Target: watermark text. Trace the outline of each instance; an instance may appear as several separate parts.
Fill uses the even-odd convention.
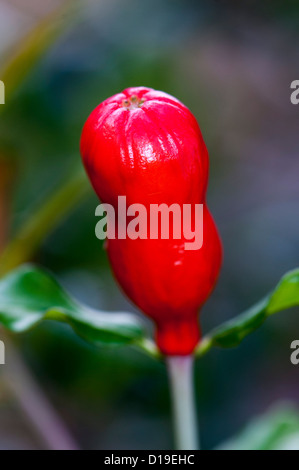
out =
[[[290,100],[293,105],[298,105],[299,103],[299,80],[294,80],[291,84],[291,89],[294,90],[291,94]]]
[[[290,358],[292,364],[294,365],[298,365],[299,363],[299,340],[294,340],[291,344],[291,349],[294,350],[291,355]]]
[[[4,82],[0,80],[0,105],[3,104],[5,104],[5,87]]]
[[[203,224],[204,204],[178,204],[174,203],[170,205],[164,204],[150,204],[148,208],[141,204],[136,203],[132,204],[127,207],[126,200],[126,196],[118,196],[118,204],[116,209],[110,204],[101,204],[96,208],[95,215],[102,218],[97,224],[95,229],[96,237],[101,240],[107,239],[124,239],[129,238],[133,240],[139,239],[164,240],[170,239],[184,241],[184,250],[200,250],[203,244]]]
[[[5,347],[4,342],[0,340],[0,365],[4,365],[5,363]]]

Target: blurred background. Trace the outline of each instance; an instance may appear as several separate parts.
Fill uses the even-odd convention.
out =
[[[124,298],[113,279],[103,247],[94,235],[96,199],[81,168],[79,142],[82,127],[91,110],[101,101],[129,86],[149,86],[173,94],[187,105],[199,121],[210,155],[210,179],[208,200],[223,239],[225,258],[220,280],[212,297],[202,311],[201,320],[203,332],[240,313],[270,291],[285,272],[299,265],[299,178],[298,138],[299,108],[290,104],[290,83],[299,77],[299,6],[297,1],[245,1],[239,6],[234,1],[124,0],[49,1],[25,0],[0,0],[0,78],[6,84],[6,104],[0,107],[0,218],[2,254],[0,268],[4,272],[27,260],[32,260],[51,270],[66,288],[78,299],[97,308],[134,311],[134,307]],[[95,349],[78,339],[68,327],[49,322],[15,339],[22,357],[82,449],[168,449],[172,447],[169,394],[164,366],[130,349]],[[299,374],[289,359],[291,342],[299,337],[298,308],[270,319],[258,332],[247,338],[237,350],[214,350],[196,365],[196,392],[203,447],[210,450],[237,433],[254,417],[264,413],[277,401],[299,401]],[[0,449],[40,449],[43,443],[0,377]]]

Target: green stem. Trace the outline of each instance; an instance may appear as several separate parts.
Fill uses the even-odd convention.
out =
[[[200,358],[202,357],[210,351],[213,346],[213,340],[208,335],[201,340],[199,344],[195,350],[194,354],[196,358]]]
[[[40,245],[44,240],[72,209],[84,199],[88,193],[87,179],[82,170],[79,173],[71,176],[68,180],[63,183],[62,187],[55,191],[54,194],[35,211],[18,231],[16,237],[9,242],[2,254],[0,260],[0,276],[2,276],[19,265],[30,260]]]
[[[172,399],[176,447],[177,450],[199,450],[199,443],[196,416],[196,411],[193,381],[193,356],[174,356],[172,357],[167,357],[166,360],[169,376]]]
[[[43,441],[45,448],[49,450],[76,450],[78,447],[73,438],[40,387],[35,380],[24,362],[22,357],[15,347],[8,334],[1,331],[1,336],[4,340],[7,360],[5,365],[2,370],[2,374],[6,384],[30,423],[36,432],[41,441]]]
[[[141,338],[140,340],[136,341],[135,340],[134,346],[148,355],[154,359],[158,360],[162,359],[162,356],[154,341],[148,338]]]
[[[8,60],[0,67],[0,79],[5,83],[5,96],[7,104],[13,94],[17,90],[24,80],[31,72],[34,67],[49,48],[56,38],[65,31],[66,26],[69,25],[74,16],[75,10],[73,0],[64,0],[60,6],[51,12],[36,25],[22,40],[17,42],[10,52]],[[6,106],[0,106],[0,114],[5,111]]]
[[[0,371],[5,383],[32,425],[36,430],[39,437],[44,443],[45,447],[52,450],[61,449],[68,449],[72,450],[77,449],[76,445],[64,424],[51,405],[29,371],[20,354],[14,346],[8,333],[4,333],[1,329],[1,339],[5,342],[6,363]],[[7,228],[9,224],[9,209],[11,198],[10,189],[12,185],[13,177],[13,171],[5,171],[9,165],[5,165],[2,161],[0,177],[1,177],[0,198],[0,238],[5,245]],[[27,235],[30,236],[30,229]]]
[[[11,205],[12,193],[15,177],[15,170],[13,161],[7,157],[4,157],[1,153],[0,160],[0,254],[3,252],[6,242],[9,229],[10,216],[11,210]]]

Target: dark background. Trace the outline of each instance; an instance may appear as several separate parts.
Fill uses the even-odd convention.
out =
[[[80,167],[79,142],[82,126],[89,113],[99,102],[129,86],[149,86],[173,94],[187,105],[199,121],[210,155],[210,179],[208,201],[223,239],[225,258],[220,280],[214,293],[202,312],[201,321],[204,332],[244,310],[271,290],[284,273],[299,264],[299,183],[298,134],[299,108],[290,104],[290,83],[299,77],[299,6],[297,1],[246,1],[241,6],[235,1],[102,0],[71,3],[70,8],[52,19],[62,27],[62,31],[8,101],[0,117],[0,153],[13,155],[17,168],[10,233],[12,237],[37,204]],[[132,350],[105,349],[95,350],[76,337],[69,328],[53,323],[45,323],[17,339],[24,358],[82,447],[108,449],[163,449],[172,447],[169,398],[166,373],[163,366]],[[203,447],[212,448],[239,431],[252,417],[263,413],[278,400],[298,401],[299,377],[297,368],[290,363],[290,342],[299,337],[298,309],[271,318],[258,332],[247,338],[237,350],[214,350],[196,365],[196,392]],[[104,250],[94,234],[96,198],[90,188],[89,195],[46,237],[33,259],[52,271],[73,295],[92,306],[113,310],[135,310],[122,295],[112,277]],[[0,1],[0,59],[2,63],[21,46],[23,36],[52,9],[62,2]],[[8,393],[0,392],[0,448],[39,448],[41,443]]]

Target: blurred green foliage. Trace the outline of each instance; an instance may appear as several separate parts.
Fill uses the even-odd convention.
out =
[[[68,13],[38,27],[21,46],[16,45],[14,58],[9,54],[9,73],[7,102],[1,109],[0,126],[0,157],[13,156],[16,163],[10,239],[2,260],[3,273],[29,257],[54,272],[65,287],[81,301],[97,309],[124,310],[133,309],[119,292],[111,276],[105,252],[94,235],[94,211],[97,201],[80,170],[79,139],[83,124],[90,111],[102,100],[128,86],[143,85],[164,90],[175,95],[187,104],[199,120],[211,154],[211,170],[209,199],[223,238],[226,256],[222,279],[203,316],[203,332],[232,317],[270,290],[282,273],[298,264],[298,189],[294,151],[298,127],[288,109],[288,77],[295,79],[297,56],[299,8],[296,1],[273,0],[236,3],[231,1],[127,1],[103,2],[75,10],[76,20],[70,23]],[[45,323],[17,339],[21,350],[57,407],[85,447],[113,449],[116,442],[118,448],[170,448],[169,398],[164,367],[130,350],[95,349],[87,345],[62,325]],[[205,449],[215,447],[278,398],[293,399],[297,397],[298,382],[289,359],[289,345],[298,330],[298,311],[294,311],[285,316],[275,318],[241,346],[238,352],[214,350],[195,366],[199,413]],[[278,419],[270,420],[269,432],[274,432]],[[282,90],[272,83],[275,77],[281,77]],[[80,186],[68,192],[75,178]],[[34,52],[25,52],[28,44],[36,48]],[[60,208],[54,218],[52,207]],[[283,101],[274,101],[282,93]],[[16,61],[20,57],[20,73]]]
[[[299,413],[297,408],[287,404],[279,404],[262,416],[251,421],[243,431],[239,435],[220,446],[219,450],[298,450],[299,432]]]

